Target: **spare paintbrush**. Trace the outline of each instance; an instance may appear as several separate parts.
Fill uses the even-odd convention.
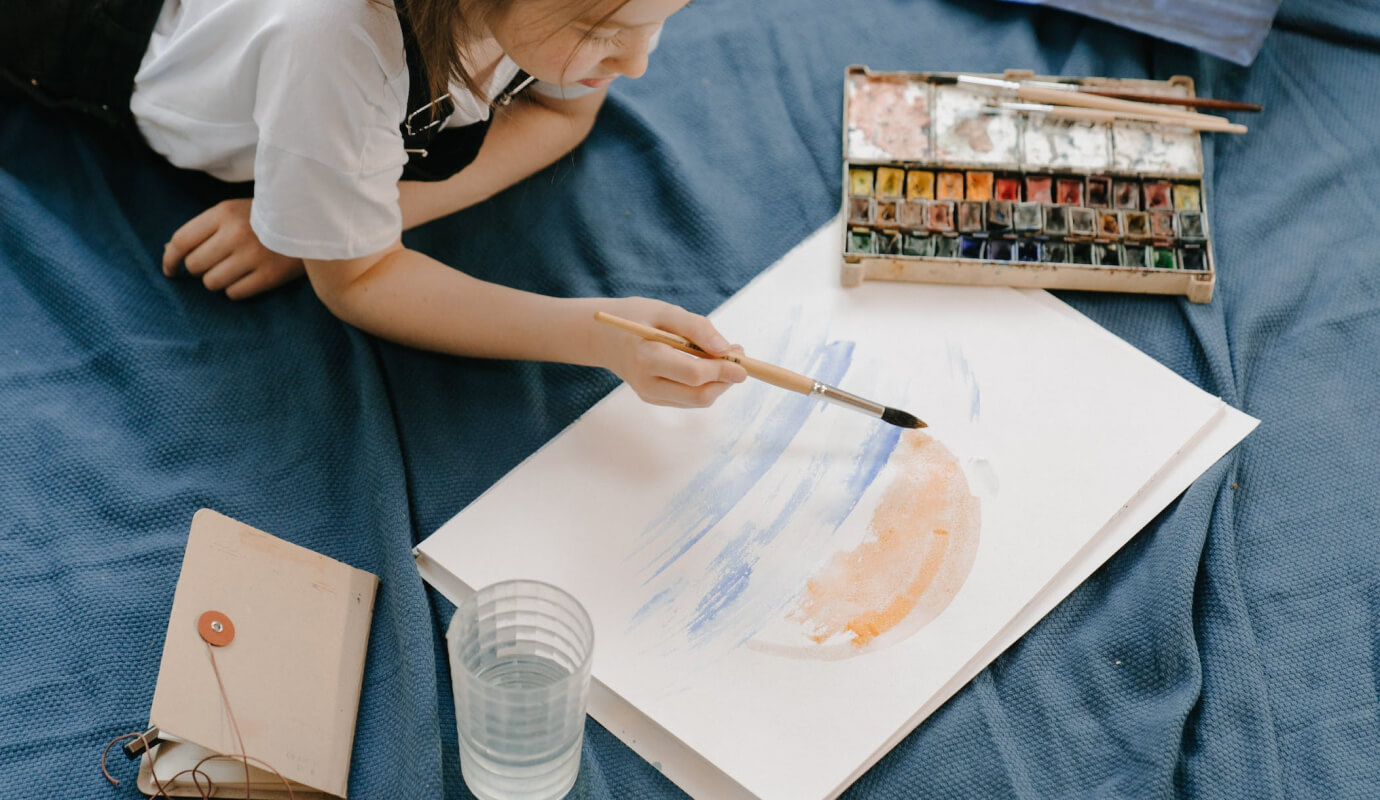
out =
[[[1044,115],[1053,118],[1097,122],[1138,121],[1186,128],[1199,131],[1243,134],[1247,132],[1246,126],[1232,123],[1225,119],[1209,118],[1202,120],[1145,113],[1042,104],[1001,102],[993,108]]]
[[[829,402],[861,412],[902,428],[926,428],[927,424],[912,414],[865,399],[778,366],[745,356],[714,356],[688,340],[675,334],[602,312],[595,312],[595,320],[620,328],[648,340],[659,342],[700,358],[728,360],[743,366],[749,376],[770,384],[806,395],[817,396]]]

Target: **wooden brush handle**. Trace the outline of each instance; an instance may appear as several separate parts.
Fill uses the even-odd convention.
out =
[[[1057,105],[1104,109],[1111,111],[1138,112],[1170,117],[1178,117],[1208,123],[1230,123],[1226,118],[1174,108],[1170,108],[1076,91],[1069,91],[1022,85],[1016,92],[1021,99],[1029,101]]]
[[[694,343],[678,335],[600,311],[594,314],[596,320],[619,328],[648,340],[662,343],[695,356],[708,359],[728,360],[741,365],[751,377],[782,388],[804,394],[811,394],[815,383],[811,378],[763,361],[745,356],[716,356],[704,350]]]
[[[1097,122],[1140,121],[1187,128],[1200,131],[1242,134],[1247,132],[1246,126],[1232,123],[1227,120],[1209,116],[1204,116],[1203,120],[1184,117],[1164,116],[1159,114],[1063,106],[1051,106],[1051,110],[1045,113],[1053,117]]]

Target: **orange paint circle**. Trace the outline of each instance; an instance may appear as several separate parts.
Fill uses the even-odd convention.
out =
[[[224,613],[214,610],[208,610],[202,614],[198,620],[197,626],[200,637],[213,646],[220,647],[227,645],[233,640],[235,634],[233,622]]]

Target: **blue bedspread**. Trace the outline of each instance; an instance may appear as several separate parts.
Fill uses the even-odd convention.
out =
[[[1220,279],[1210,306],[1162,297],[1062,293],[1070,303],[1198,385],[1263,420],[1263,425],[1073,595],[858,782],[846,797],[1380,797],[1380,232],[1380,5],[1353,0],[1287,0],[1256,64],[1247,70],[1062,12],[980,0],[699,0],[671,22],[645,80],[618,83],[593,135],[572,157],[486,204],[409,234],[410,243],[482,277],[552,294],[649,294],[707,313],[837,211],[843,67],[994,72],[1011,66],[1067,75],[1196,76],[1201,93],[1264,102],[1248,136],[1209,140],[1210,188]],[[215,189],[107,139],[9,101],[0,101],[0,798],[135,798],[132,779],[113,789],[96,766],[104,742],[145,723],[182,550],[193,511],[205,505],[381,576],[352,767],[351,798],[463,798],[441,635],[450,609],[419,580],[408,550],[614,386],[608,373],[563,366],[475,361],[406,351],[348,329],[328,314],[303,283],[241,305],[158,273],[160,247],[174,229],[210,201]],[[677,797],[678,790],[599,726],[589,723],[578,798]]]

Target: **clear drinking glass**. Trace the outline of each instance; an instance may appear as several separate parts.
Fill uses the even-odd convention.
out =
[[[510,580],[481,589],[459,604],[446,633],[459,738],[461,771],[467,786],[481,800],[547,800],[563,797],[575,783],[578,772],[586,712],[593,646],[593,625],[586,611],[571,595],[556,587],[539,581]]]

